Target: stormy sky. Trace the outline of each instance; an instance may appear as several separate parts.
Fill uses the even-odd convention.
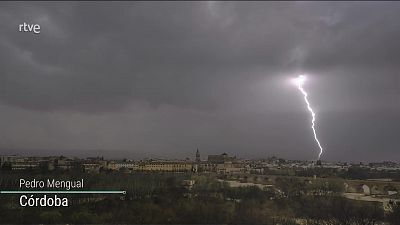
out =
[[[308,79],[305,87],[309,94],[309,99],[317,114],[316,128],[324,150],[323,160],[360,161],[400,160],[400,3],[396,2],[169,2],[93,2],[87,3],[61,2],[55,3],[1,2],[0,10],[0,154],[18,153],[64,155],[103,153],[110,157],[151,157],[178,158],[193,157],[198,147],[203,158],[208,154],[228,153],[243,158],[258,158],[274,155],[290,159],[315,159],[319,153],[310,128],[310,117],[299,91],[288,81],[299,74],[308,74]],[[18,32],[18,25],[24,22],[41,25],[41,34]]]

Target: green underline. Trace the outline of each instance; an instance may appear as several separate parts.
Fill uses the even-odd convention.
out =
[[[0,194],[126,194],[126,191],[114,190],[80,190],[82,191],[75,190],[55,191],[44,190],[42,191],[35,191],[15,190],[2,190],[1,189]]]

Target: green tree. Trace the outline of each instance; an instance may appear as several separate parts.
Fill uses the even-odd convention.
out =
[[[52,224],[56,223],[60,223],[62,218],[62,214],[57,210],[54,210],[50,211],[45,211],[39,214],[41,215],[39,216],[42,222],[43,223]]]
[[[389,213],[388,218],[388,222],[390,222],[390,224],[395,225],[396,225],[400,224],[400,203],[395,203],[397,204],[393,204],[391,211],[391,213]]]
[[[97,215],[90,212],[86,210],[85,210],[83,211],[74,212],[71,216],[71,221],[76,224],[91,224],[101,222],[97,220]]]

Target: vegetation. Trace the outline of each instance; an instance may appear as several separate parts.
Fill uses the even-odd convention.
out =
[[[400,224],[400,205],[394,205],[392,213],[384,215],[382,207],[376,204],[348,200],[342,197],[343,185],[338,179],[326,179],[322,181],[306,182],[294,177],[284,177],[277,180],[275,187],[261,189],[255,186],[234,188],[230,187],[227,183],[216,180],[214,175],[198,175],[178,173],[116,174],[79,174],[71,175],[60,173],[55,173],[50,176],[56,179],[85,179],[85,189],[111,189],[126,190],[127,194],[123,196],[113,195],[105,196],[69,196],[73,206],[62,208],[20,207],[18,203],[18,196],[0,196],[0,223],[5,224],[59,224],[63,223],[86,224],[179,224],[268,224],[295,225],[301,220],[308,225],[374,225],[381,221],[387,221],[394,225]],[[21,174],[10,173],[0,175],[0,189],[15,188],[17,179],[21,177]],[[43,179],[49,175],[24,174],[25,179]],[[195,185],[191,188],[182,186],[182,181],[186,179],[195,180]]]

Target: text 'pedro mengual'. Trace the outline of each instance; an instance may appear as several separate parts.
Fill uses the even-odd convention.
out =
[[[59,189],[63,189],[67,190],[74,189],[80,189],[84,187],[84,179],[76,180],[57,180],[53,179],[41,180],[35,180],[37,179],[30,180],[20,179],[19,183],[19,187],[22,188],[42,188]]]

